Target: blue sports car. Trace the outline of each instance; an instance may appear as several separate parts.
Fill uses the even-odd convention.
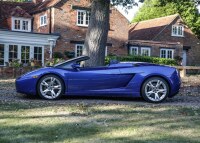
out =
[[[38,70],[30,72],[16,79],[16,88],[17,92],[30,95],[38,95],[42,98],[52,100],[57,99],[64,95],[69,96],[74,96],[72,95],[80,96],[84,95],[88,96],[92,95],[99,96],[109,96],[132,97],[143,97],[146,101],[156,103],[162,102],[164,100],[168,97],[172,97],[178,93],[180,88],[181,83],[178,71],[175,68],[171,67],[147,63],[133,62],[114,62],[106,66],[100,67],[82,67],[80,63],[90,58],[86,56],[81,56],[56,65],[52,67],[48,67],[42,68]]]

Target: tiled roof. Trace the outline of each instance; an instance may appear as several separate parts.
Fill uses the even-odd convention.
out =
[[[40,2],[34,6],[34,7],[31,12],[32,13],[33,13],[44,10],[50,7],[54,6],[61,1],[63,0],[45,0],[44,2]]]
[[[164,17],[148,20],[135,23],[131,24],[129,30],[129,40],[152,40],[158,35],[170,24],[180,15],[176,14],[174,15],[172,15]]]
[[[18,12],[24,16],[28,16],[28,17],[31,15],[27,14],[32,10],[35,5],[34,3],[29,2],[25,3],[27,2],[22,3],[16,2],[0,1],[0,28],[6,28],[8,27],[7,18],[8,18],[13,15],[12,14],[16,16],[21,16],[15,12]]]
[[[8,28],[8,24],[7,19],[12,16],[18,17],[31,18],[31,15],[35,13],[40,12],[49,8],[50,7],[54,6],[60,2],[66,2],[66,0],[46,0],[43,2],[38,0],[38,3],[28,2],[14,2],[4,1],[0,1],[0,28]]]
[[[28,18],[32,18],[32,16],[23,9],[20,7],[18,6],[12,10],[11,15],[11,16],[18,17]]]

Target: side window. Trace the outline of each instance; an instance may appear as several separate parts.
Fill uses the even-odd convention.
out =
[[[75,53],[75,57],[77,57],[82,56],[83,52],[84,45],[82,44],[77,44],[76,46]]]
[[[47,25],[47,15],[44,15],[40,16],[40,26],[44,26]]]
[[[138,47],[131,46],[129,52],[130,55],[138,55]]]
[[[142,47],[141,50],[141,55],[144,56],[150,56],[151,54],[151,48],[148,48],[144,47],[146,48]]]
[[[180,25],[173,25],[172,28],[172,36],[183,37],[184,35],[184,27]]]
[[[160,57],[162,58],[173,59],[174,57],[174,50],[172,49],[161,49],[160,52]]]
[[[83,26],[87,27],[89,25],[90,19],[90,12],[85,10],[77,10],[77,25],[79,26]]]

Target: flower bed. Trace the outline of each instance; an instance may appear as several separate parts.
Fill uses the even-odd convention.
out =
[[[20,76],[26,73],[27,72],[33,71],[34,70],[39,68],[37,67],[0,67],[0,77],[1,79],[6,78],[15,78]]]

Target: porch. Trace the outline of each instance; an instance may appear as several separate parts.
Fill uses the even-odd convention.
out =
[[[58,35],[48,34],[35,33],[23,32],[19,32],[4,30],[0,29],[0,66],[6,66],[7,64],[8,63],[13,61],[14,60],[18,59],[20,63],[24,64],[28,64],[31,60],[35,60],[39,62],[42,66],[45,64],[45,59],[48,58],[52,58],[52,51],[55,45],[57,40],[59,37]]]

